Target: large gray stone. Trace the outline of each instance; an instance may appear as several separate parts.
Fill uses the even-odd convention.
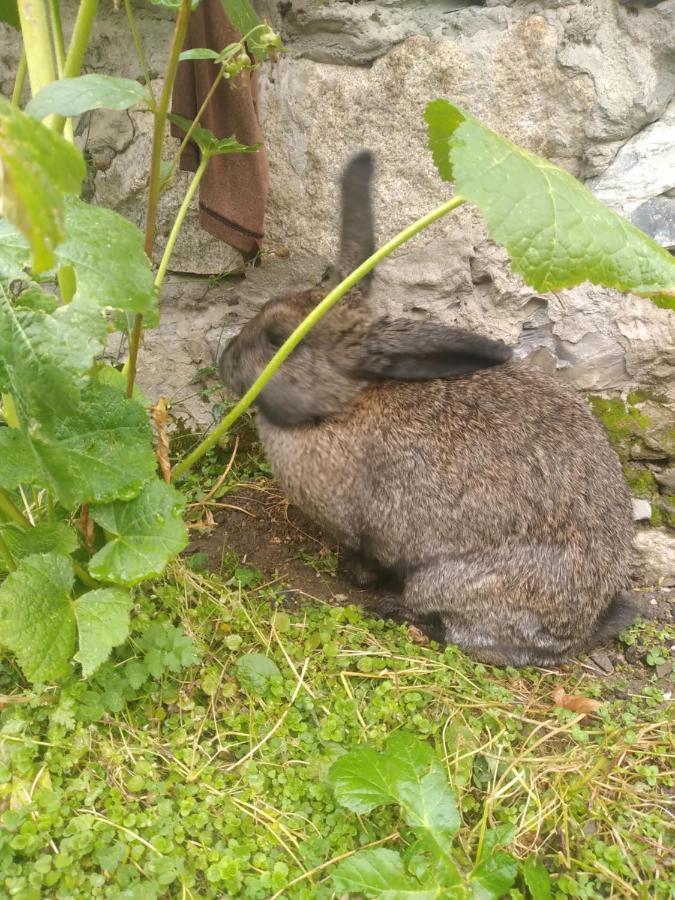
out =
[[[147,337],[141,376],[149,390],[170,386],[173,393],[210,360],[222,329],[230,333],[268,296],[280,289],[276,273],[283,268],[289,283],[320,275],[321,267],[336,253],[339,173],[350,152],[365,145],[375,149],[378,161],[377,197],[378,241],[384,240],[449,197],[450,188],[439,180],[427,149],[422,115],[426,101],[442,95],[456,100],[510,138],[608,190],[630,192],[634,220],[668,245],[668,191],[667,152],[661,137],[669,127],[675,80],[672,36],[675,25],[675,2],[633,13],[613,0],[484,0],[292,0],[257,0],[258,10],[282,30],[287,51],[276,65],[265,64],[261,102],[271,166],[267,248],[285,245],[289,260],[274,259],[232,284],[174,282],[164,290],[162,327]],[[488,240],[479,213],[467,206],[420,235],[379,268],[373,291],[379,307],[416,316],[432,316],[503,338],[547,368],[585,389],[623,391],[639,385],[674,398],[675,317],[647,301],[586,285],[556,294],[539,295],[510,272],[505,252]],[[133,109],[129,114],[97,111],[79,123],[79,140],[93,158],[90,197],[143,224],[150,131],[149,114]],[[84,70],[141,77],[123,10],[104,5],[98,15]],[[177,272],[217,275],[242,268],[240,256],[202,232],[192,208],[170,267]],[[171,36],[172,14],[155,4],[133,2],[156,94]],[[157,250],[159,255],[189,176],[181,172],[160,203]],[[19,48],[15,34],[0,25],[0,90],[10,94]],[[64,0],[66,32],[71,28],[77,3]],[[206,408],[199,397],[192,410],[198,420]],[[169,141],[166,156],[177,144]]]
[[[675,536],[664,529],[648,529],[638,531],[635,538],[635,547],[637,559],[646,580],[655,583],[663,582],[667,584],[675,583]]]
[[[590,184],[597,197],[622,214],[627,215],[643,210],[637,219],[649,227],[651,223],[645,219],[645,214],[651,211],[653,216],[656,211],[654,207],[645,208],[646,202],[667,194],[675,188],[675,100],[660,120],[642,130],[623,146],[605,172]],[[660,227],[651,225],[650,234],[659,233]],[[662,216],[668,208],[673,211],[671,203],[661,210]],[[671,220],[670,229],[674,227]]]

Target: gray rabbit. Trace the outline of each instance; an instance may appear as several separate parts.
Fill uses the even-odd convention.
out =
[[[275,476],[291,500],[351,552],[353,574],[362,586],[383,578],[397,590],[382,609],[440,634],[478,660],[495,665],[554,665],[622,631],[637,613],[625,593],[632,540],[631,506],[618,459],[584,402],[573,390],[534,367],[512,360],[512,351],[500,342],[432,322],[376,315],[367,304],[367,283],[342,300],[299,345],[257,399],[257,426]],[[323,290],[311,290],[269,301],[222,353],[219,370],[226,386],[240,396],[251,384],[281,344],[323,296]],[[371,154],[361,152],[347,165],[342,182],[342,248],[336,275],[344,275],[368,256],[374,246],[370,194],[373,165]]]

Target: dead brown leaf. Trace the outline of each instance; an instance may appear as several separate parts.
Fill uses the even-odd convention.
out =
[[[602,702],[591,698],[577,695],[567,694],[562,686],[558,686],[551,695],[555,705],[572,711],[584,715],[590,714],[596,711],[602,706]]]
[[[166,483],[170,483],[169,440],[166,427],[170,419],[168,412],[166,398],[160,397],[152,408],[151,413],[152,419],[155,425],[157,437],[156,450],[156,454],[161,472]]]
[[[429,645],[429,639],[426,634],[414,625],[408,625],[408,633],[411,640],[414,644],[425,646]]]

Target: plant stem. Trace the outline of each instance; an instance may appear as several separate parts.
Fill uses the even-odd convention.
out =
[[[184,44],[191,8],[191,0],[182,0],[177,18],[162,91],[154,117],[153,140],[149,181],[144,247],[147,256],[152,260],[160,184],[160,173],[161,155],[166,121],[180,54]],[[136,367],[142,329],[142,314],[137,314],[135,318],[129,346],[129,357],[127,363],[127,397],[132,397],[136,372]]]
[[[171,230],[158,270],[155,280],[155,286],[159,289],[162,285],[179,232],[200,182],[208,165],[209,159],[209,155],[203,155],[198,167],[191,181]]]
[[[6,518],[21,526],[23,528],[29,528],[30,524],[5,492],[0,488],[0,511],[4,514]]]
[[[60,10],[59,0],[48,0],[55,58],[58,77],[60,79],[64,77],[65,58],[65,47],[62,22]],[[74,138],[72,123],[72,119],[67,118],[65,122],[65,136],[73,144]]]
[[[92,28],[98,9],[98,0],[81,0],[63,69],[63,78],[71,78],[79,76],[81,71]],[[62,133],[65,123],[65,117],[58,115],[54,117],[54,130]]]
[[[0,554],[4,559],[7,569],[11,572],[16,570],[16,564],[10,550],[3,537],[0,531]]]
[[[48,0],[56,63],[57,73],[60,80],[63,76],[65,61],[65,48],[62,22],[60,12],[59,0]]]
[[[76,77],[80,74],[94,21],[98,10],[98,0],[81,0],[63,71],[63,78],[69,78]]]
[[[39,90],[52,82],[55,77],[55,73],[46,7],[43,0],[18,0],[18,8],[32,95],[37,94]],[[54,117],[50,116],[46,120],[47,124],[53,125]]]
[[[169,174],[167,177],[171,177],[179,163],[182,155],[207,106],[224,76],[225,72],[225,65],[223,65],[210,88],[203,102],[186,133],[172,162]]]
[[[27,71],[27,60],[25,47],[22,47],[20,56],[11,101],[13,107],[18,108],[20,104],[21,97],[25,83],[25,79]]]
[[[230,412],[221,421],[206,439],[174,467],[172,474],[173,482],[190,468],[209,450],[218,443],[220,439],[253,402],[288,356],[306,335],[331,308],[353,287],[381,261],[404,243],[436,221],[466,202],[464,197],[456,196],[403,230],[367,259],[324,298],[293,332],[272,358],[268,364],[249,389]]]
[[[101,583],[96,581],[81,565],[71,558],[70,562],[73,570],[79,579],[87,586],[93,589],[97,589],[101,587]]]
[[[155,100],[150,78],[149,71],[136,21],[131,4],[130,0],[124,0],[125,9],[132,37],[138,58],[146,84],[146,86],[154,104]]]

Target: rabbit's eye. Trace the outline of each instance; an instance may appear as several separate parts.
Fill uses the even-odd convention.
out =
[[[266,331],[266,338],[268,342],[274,349],[278,349],[285,341],[288,335],[284,333],[279,329],[275,328],[271,328]]]

